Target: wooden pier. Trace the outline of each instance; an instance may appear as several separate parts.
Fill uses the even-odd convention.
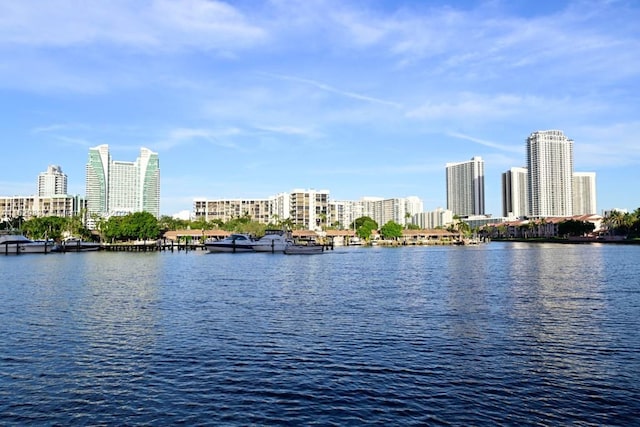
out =
[[[204,250],[206,249],[204,245],[199,243],[180,243],[171,241],[167,242],[157,241],[159,242],[147,243],[148,244],[133,243],[102,244],[100,250],[115,252],[160,252],[164,251],[177,252],[187,252],[191,251]]]

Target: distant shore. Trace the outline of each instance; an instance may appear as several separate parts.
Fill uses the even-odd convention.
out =
[[[612,244],[640,245],[640,239],[609,239],[587,238],[581,238],[577,237],[575,238],[570,238],[566,239],[560,238],[492,238],[491,241],[506,242],[540,243],[576,244],[591,244],[595,243]]]

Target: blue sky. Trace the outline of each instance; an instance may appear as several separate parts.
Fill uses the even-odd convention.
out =
[[[634,0],[588,1],[464,1],[302,0],[298,1],[120,0],[81,2],[76,0],[0,1],[0,115],[1,149],[0,196],[35,194],[37,175],[51,164],[59,164],[68,176],[70,193],[83,194],[88,148],[108,143],[114,160],[134,161],[143,145],[159,153],[161,170],[161,211],[164,215],[192,209],[193,198],[261,198],[298,188],[328,189],[333,200],[357,200],[365,196],[393,197],[420,196],[427,211],[445,206],[445,163],[484,157],[487,213],[501,215],[500,174],[514,166],[525,166],[525,138],[535,130],[559,129],[574,140],[575,170],[597,172],[598,209],[640,207],[640,30],[640,3]]]

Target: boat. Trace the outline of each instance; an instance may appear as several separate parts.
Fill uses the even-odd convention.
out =
[[[60,251],[65,252],[75,252],[96,251],[100,249],[101,247],[100,243],[85,241],[78,238],[71,237],[63,240],[60,246]]]
[[[284,253],[290,255],[305,255],[320,254],[324,252],[324,246],[320,245],[313,241],[308,241],[310,242],[302,243],[301,242],[297,243],[288,245],[286,249],[284,249]]]
[[[269,252],[273,253],[278,252],[283,252],[289,245],[293,244],[293,240],[290,237],[290,233],[283,230],[266,230],[265,235],[253,244],[253,250],[257,252]]]
[[[5,255],[31,253],[47,253],[59,251],[59,248],[57,244],[51,240],[43,240],[37,241],[31,240],[20,234],[5,234],[0,236],[0,253]]]
[[[253,246],[256,242],[251,236],[247,234],[236,233],[220,240],[207,240],[204,245],[209,252],[226,252],[230,253],[245,252],[254,252]]]

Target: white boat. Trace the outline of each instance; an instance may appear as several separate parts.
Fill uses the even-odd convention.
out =
[[[226,252],[230,253],[245,252],[253,252],[253,246],[256,241],[252,239],[250,235],[237,233],[229,236],[221,240],[207,240],[204,245],[209,252]]]
[[[78,238],[68,238],[63,240],[60,246],[60,250],[63,252],[75,252],[96,251],[100,249],[101,245],[99,243],[84,241]]]
[[[293,242],[286,231],[280,230],[266,230],[265,235],[253,244],[253,250],[257,252],[269,252],[273,253],[278,252],[283,252],[289,245],[293,244]]]
[[[5,234],[0,236],[0,254],[7,255],[13,254],[36,253],[48,253],[58,251],[58,245],[54,242],[49,240],[33,241],[22,235],[18,234]]]
[[[285,254],[292,255],[297,255],[295,254],[303,255],[320,254],[324,252],[324,245],[319,245],[314,242],[309,242],[307,243],[299,243],[288,245],[284,252]]]

